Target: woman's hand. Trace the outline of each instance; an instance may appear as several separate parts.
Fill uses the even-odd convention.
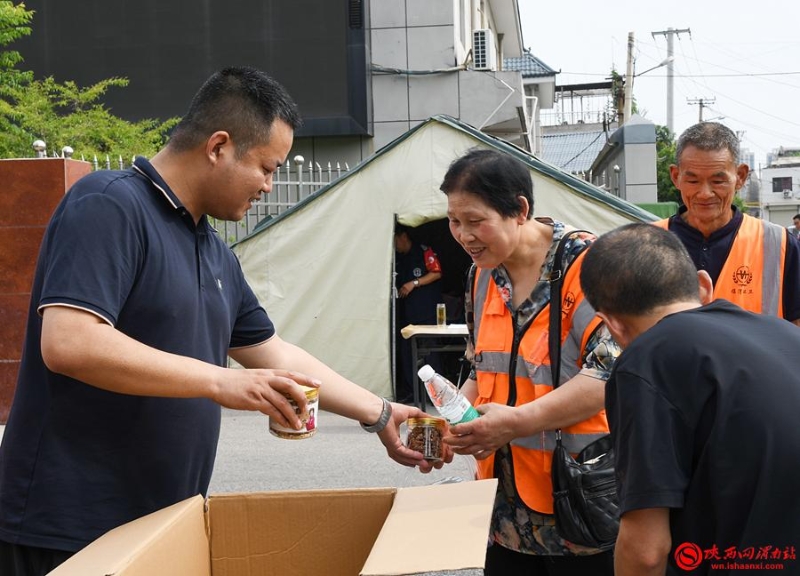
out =
[[[516,408],[499,404],[491,403],[479,407],[478,411],[482,414],[481,417],[465,423],[451,426],[449,435],[444,438],[444,442],[451,447],[456,454],[465,455],[472,455],[478,459],[485,459],[502,446],[506,445],[517,436],[519,412]]]

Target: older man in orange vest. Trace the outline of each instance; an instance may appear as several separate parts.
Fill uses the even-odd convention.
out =
[[[751,311],[779,316],[800,326],[800,242],[789,234],[785,228],[744,214],[733,205],[734,193],[744,185],[750,168],[739,160],[739,140],[732,131],[719,123],[703,122],[689,127],[677,140],[676,163],[670,167],[672,181],[681,193],[683,205],[677,214],[656,224],[676,234],[687,249],[698,270],[706,270],[714,283],[714,298],[723,298]]]

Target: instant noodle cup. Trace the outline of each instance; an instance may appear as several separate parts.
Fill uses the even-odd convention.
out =
[[[303,424],[303,428],[297,429],[282,426],[270,416],[269,422],[269,429],[271,434],[280,438],[289,439],[302,439],[311,437],[316,432],[319,412],[319,389],[311,387],[301,386],[305,393],[307,401],[307,409],[305,413],[301,413],[300,409],[294,399],[287,394],[286,397]]]

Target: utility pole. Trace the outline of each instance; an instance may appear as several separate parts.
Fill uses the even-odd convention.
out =
[[[653,39],[657,35],[664,35],[667,39],[667,58],[670,60],[667,66],[667,126],[671,134],[674,133],[674,107],[673,103],[674,85],[674,81],[673,77],[674,71],[673,65],[674,59],[674,36],[683,33],[687,33],[691,36],[691,32],[689,28],[683,29],[674,29],[670,27],[663,31],[652,32]]]
[[[687,104],[692,105],[697,104],[699,108],[699,116],[698,121],[701,122],[703,121],[703,108],[715,103],[715,98],[710,99],[698,98],[687,100]]]
[[[623,124],[625,124],[630,120],[632,108],[633,66],[634,38],[634,32],[628,32],[627,53],[627,62],[626,77],[624,85],[624,101]]]

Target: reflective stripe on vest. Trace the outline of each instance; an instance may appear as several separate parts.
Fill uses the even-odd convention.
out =
[[[562,341],[562,357],[568,362],[562,362],[561,382],[566,381],[580,373],[579,357],[585,342],[580,342],[573,338]],[[549,363],[545,364],[535,364],[518,355],[516,361],[516,374],[525,375],[534,382],[552,384],[552,375]],[[507,372],[511,359],[510,350],[506,352],[485,350],[480,353],[480,358],[476,360],[480,365],[480,370],[488,372]],[[594,311],[585,299],[581,298],[580,302],[572,317],[572,333],[583,335],[590,325],[598,323]],[[477,281],[475,290],[476,300],[474,307],[474,334],[478,335],[483,309],[484,298],[477,302],[478,296],[486,293],[491,274],[476,272]],[[492,281],[492,286],[496,288]]]
[[[511,391],[509,372],[514,331],[513,316],[500,295],[490,270],[477,269],[474,282],[474,310],[475,364],[478,386],[476,405],[492,402],[508,404]],[[526,506],[538,512],[548,514],[553,512],[550,470],[555,442],[555,431],[545,431],[534,435],[514,439],[510,444],[516,491]],[[518,354],[514,367],[516,389],[513,404],[517,406],[533,401],[552,391],[552,380],[548,348],[549,306],[545,306],[533,320],[521,340]],[[565,276],[562,291],[562,361],[561,382],[567,381],[580,371],[581,353],[589,337],[600,323],[593,310],[584,299],[579,286],[579,258],[570,267]],[[563,429],[562,441],[570,453],[577,453],[594,440],[608,433],[607,422],[603,411],[588,420]],[[491,478],[494,474],[494,456],[478,461],[478,478]]]
[[[728,300],[751,312],[768,314],[783,317],[783,289],[786,236],[783,228],[769,222],[744,214],[742,222],[736,234],[729,254],[714,285],[714,297]],[[657,226],[668,230],[668,219],[655,222]]]

